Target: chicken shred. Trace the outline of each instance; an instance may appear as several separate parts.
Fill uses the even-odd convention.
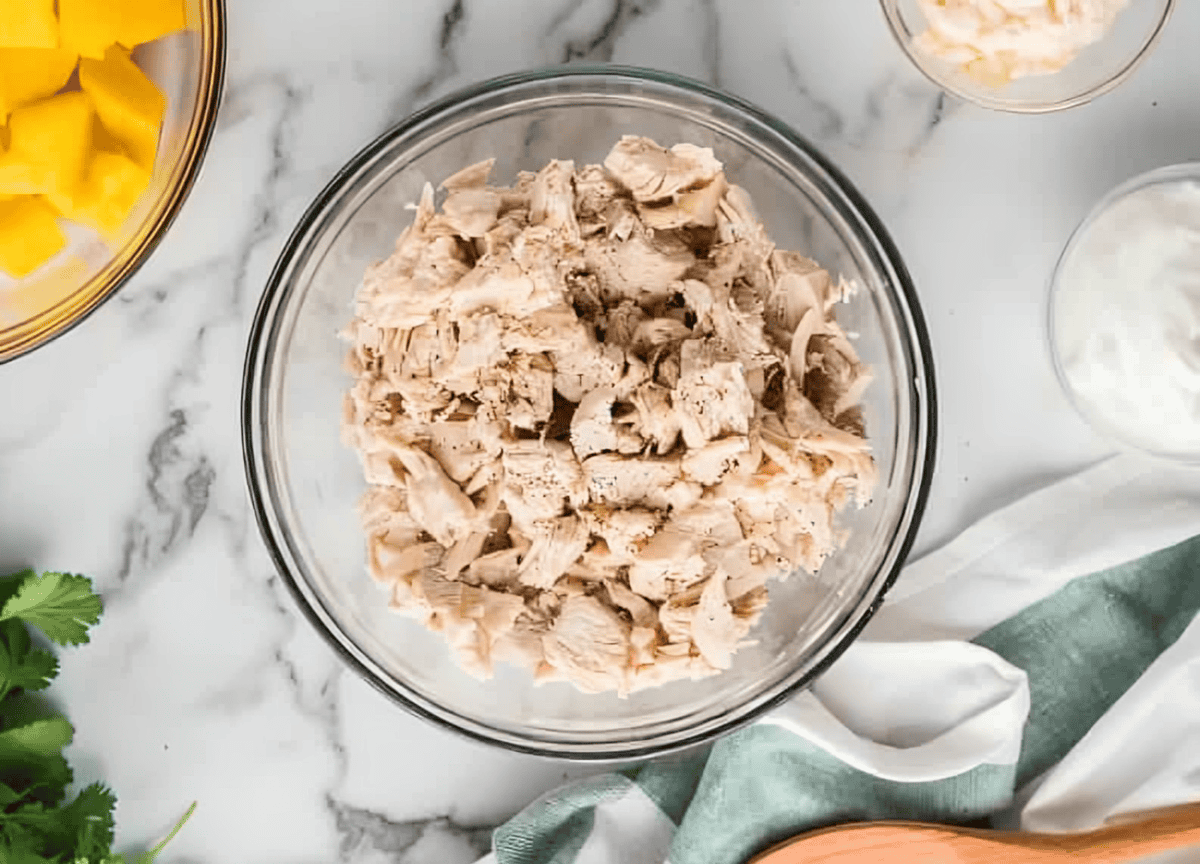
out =
[[[442,182],[440,210],[428,183],[390,257],[368,269],[357,296],[346,367],[356,379],[344,402],[343,437],[359,453],[369,488],[360,505],[370,576],[388,591],[392,608],[443,634],[464,670],[487,679],[498,661],[526,667],[537,681],[567,681],[584,691],[628,693],[729,668],[763,612],[771,582],[798,571],[814,575],[848,538],[836,522],[840,510],[869,503],[876,476],[860,403],[872,377],[833,312],[855,289],[800,253],[775,249],[745,190],[729,182],[711,150],[683,142],[667,149],[646,138],[625,136],[599,166],[555,160],[509,187],[489,185],[494,159],[466,167]]]

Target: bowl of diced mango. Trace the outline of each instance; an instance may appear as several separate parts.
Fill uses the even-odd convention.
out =
[[[26,353],[74,326],[115,292],[149,256],[180,209],[197,174],[214,125],[221,92],[224,64],[224,0],[0,0],[0,363]]]

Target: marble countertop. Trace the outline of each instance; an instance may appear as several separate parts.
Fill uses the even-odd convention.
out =
[[[1190,37],[1200,31],[1200,3],[1182,3],[1159,48],[1132,80],[1092,105],[1046,117],[1005,116],[953,102],[920,77],[890,40],[876,2],[813,0],[229,0],[228,80],[221,119],[201,176],[182,215],[149,264],[105,307],[66,337],[0,370],[0,572],[28,566],[88,573],[103,591],[108,610],[90,645],[67,652],[53,692],[79,731],[69,754],[82,781],[103,777],[118,791],[119,847],[135,849],[167,829],[191,800],[200,808],[161,860],[178,864],[327,864],[464,864],[487,849],[489,828],[565,778],[594,770],[500,752],[458,739],[405,714],[344,669],[296,611],[264,552],[245,495],[238,428],[240,374],[249,321],[267,274],[287,235],[314,194],[358,147],[423,103],[495,74],[565,61],[613,61],[671,70],[715,83],[772,111],[818,145],[849,175],[887,223],[914,277],[932,335],[941,401],[941,439],[936,478],[916,552],[936,546],[989,510],[1106,454],[1108,449],[1072,412],[1054,379],[1042,329],[1047,276],[1067,236],[1094,200],[1119,181],[1153,167],[1200,156],[1199,56]]]

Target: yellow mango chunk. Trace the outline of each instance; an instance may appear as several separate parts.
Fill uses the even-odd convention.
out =
[[[166,101],[165,95],[130,59],[128,52],[118,46],[112,46],[105,53],[104,59],[99,61],[88,58],[80,60],[80,82],[84,92],[90,95],[94,103],[96,112],[107,130],[118,139],[136,163],[148,169],[153,169]]]
[[[117,12],[114,30],[117,42],[129,48],[154,40],[170,33],[184,29],[186,25],[186,19],[183,0],[111,0]]]
[[[88,156],[92,148],[94,120],[91,98],[84,92],[69,92],[15,110],[9,119],[10,141],[9,151],[0,156],[0,194],[67,193],[73,191],[82,181]]]
[[[55,48],[59,46],[59,32],[58,23],[54,10],[54,0],[1,0],[0,5],[0,47]]]
[[[57,223],[54,210],[42,199],[26,197],[7,201],[0,201],[0,268],[13,277],[21,278],[31,273],[61,250],[66,244],[66,238]]]
[[[115,43],[130,48],[185,28],[186,18],[183,0],[59,0],[59,13],[62,44],[76,50],[83,56],[95,59],[103,59],[106,49]]]
[[[64,217],[94,229],[106,237],[113,237],[122,226],[151,179],[150,172],[122,154],[98,151],[91,161],[84,181],[73,194],[50,194],[48,199]]]
[[[14,109],[52,95],[65,85],[76,65],[77,53],[66,49],[16,48],[0,48],[0,120],[5,120]]]
[[[105,50],[116,41],[113,17],[107,0],[58,0],[61,45],[85,57],[99,59],[103,58]]]
[[[45,173],[41,166],[35,166],[22,159],[19,154],[3,153],[0,157],[0,196],[8,197],[44,194],[46,185]]]

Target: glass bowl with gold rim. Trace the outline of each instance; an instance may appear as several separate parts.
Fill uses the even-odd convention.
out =
[[[214,127],[222,89],[225,55],[225,0],[184,0],[187,28],[133,49],[133,59],[164,93],[167,101],[158,151],[149,185],[118,232],[109,239],[62,219],[59,223],[67,237],[66,247],[36,271],[18,280],[0,272],[0,362],[12,360],[33,350],[71,329],[107,300],[137,271],[165,234],[180,209],[196,177]]]

